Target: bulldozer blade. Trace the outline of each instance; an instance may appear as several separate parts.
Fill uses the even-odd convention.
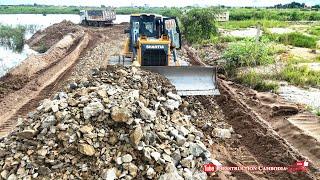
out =
[[[191,66],[144,66],[140,68],[142,68],[154,72],[158,73],[164,76],[176,87],[177,93],[181,96],[207,95],[220,95],[217,85],[216,72],[216,67]]]

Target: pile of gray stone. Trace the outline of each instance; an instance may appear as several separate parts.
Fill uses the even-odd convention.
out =
[[[132,67],[108,67],[107,69],[93,70],[91,78],[77,83],[72,83],[62,92],[57,93],[52,99],[45,99],[35,111],[28,114],[27,118],[19,119],[16,129],[6,137],[2,138],[0,142],[0,166],[1,178],[10,180],[17,179],[51,178],[66,179],[162,179],[207,179],[207,175],[203,170],[203,164],[212,162],[211,155],[203,141],[204,135],[191,124],[191,117],[180,110],[185,104],[180,96],[176,94],[171,84],[161,76]]]

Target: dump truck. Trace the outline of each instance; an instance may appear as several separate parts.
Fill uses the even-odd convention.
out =
[[[82,25],[89,26],[101,27],[103,26],[112,25],[114,20],[116,19],[116,14],[114,10],[113,9],[109,9],[103,10],[95,9],[97,10],[81,10],[80,13],[80,20]]]
[[[122,55],[112,57],[107,64],[113,65],[114,64],[121,64],[127,66],[139,66],[144,69],[158,73],[166,77],[175,87],[178,94],[182,96],[199,95],[218,95],[219,91],[217,87],[216,72],[216,67],[206,66],[190,66],[188,63],[180,61],[177,55],[177,50],[181,48],[181,35],[177,20],[175,17],[164,17],[160,15],[152,14],[132,14],[130,17],[130,24],[129,29],[125,29],[125,33],[128,33],[128,37],[124,44]]]

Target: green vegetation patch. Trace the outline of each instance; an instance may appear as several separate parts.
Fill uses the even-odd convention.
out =
[[[249,71],[251,72],[243,73],[242,74],[237,76],[236,80],[242,84],[243,84],[249,87],[258,91],[269,91],[276,92],[279,88],[279,84],[275,82],[267,81],[264,76],[253,71]]]
[[[80,11],[79,7],[73,6],[53,6],[39,5],[36,4],[32,5],[1,5],[0,8],[0,14],[79,14]]]
[[[297,32],[291,32],[293,33],[279,34],[275,34],[267,33],[263,36],[271,40],[277,42],[282,43],[286,45],[290,45],[298,47],[312,48],[316,48],[317,44],[318,38],[314,36],[310,36]]]
[[[292,84],[300,86],[307,86],[305,85],[314,86],[319,86],[320,84],[320,71],[315,71],[311,70],[306,66],[299,66],[295,64],[288,64],[277,76],[276,78],[280,80],[284,80]]]
[[[24,45],[24,41],[25,27],[21,26],[14,27],[5,25],[0,25],[0,44],[14,50],[19,52],[22,51]]]
[[[253,27],[257,27],[255,26],[260,25],[264,28],[279,27],[286,27],[289,25],[288,23],[284,21],[268,20],[255,20],[251,19],[249,20],[235,21],[219,22],[218,25],[220,28],[227,29],[235,29]]]
[[[309,28],[308,32],[313,35],[318,36],[320,37],[320,26],[313,26]]]
[[[319,11],[306,11],[298,9],[277,9],[273,8],[269,9],[257,8],[231,8],[233,9],[229,9],[230,13],[230,20],[240,21],[253,19],[258,20],[264,19],[268,20],[287,21],[316,21],[320,20],[320,15]]]
[[[189,42],[194,43],[199,43],[203,41],[203,40],[207,40],[211,38],[212,36],[217,34],[217,28],[215,25],[215,15],[217,12],[217,10],[210,8],[194,8],[185,13],[180,19],[185,37]]]
[[[320,116],[320,108],[318,108],[315,113],[317,116]]]
[[[253,66],[270,64],[274,62],[274,60],[273,56],[275,51],[271,48],[270,44],[264,42],[260,42],[256,43],[254,40],[250,39],[246,39],[241,41],[230,43],[229,47],[228,47],[223,55],[224,59],[226,59],[228,68],[234,69],[238,67],[245,67],[249,66],[253,67]]]

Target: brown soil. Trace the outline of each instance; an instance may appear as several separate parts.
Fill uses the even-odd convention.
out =
[[[80,30],[82,26],[78,26],[70,21],[63,20],[62,22],[54,24],[50,26],[44,30],[40,30],[35,33],[28,41],[27,39],[27,44],[33,49],[37,51],[39,48],[43,48],[48,49],[58,42],[60,40],[66,35],[70,33],[74,33]]]
[[[265,118],[265,114],[259,114],[252,108],[237,94],[238,92],[231,86],[226,81],[220,80],[220,90],[223,95],[217,98],[218,103],[225,113],[227,121],[232,125],[235,131],[241,135],[241,142],[256,158],[258,162],[264,165],[290,166],[294,164],[295,162],[308,159],[308,158],[304,156],[269,126]],[[295,174],[284,172],[268,172],[268,178],[283,179],[313,179],[317,177],[315,173],[317,168],[313,163],[310,167],[310,173],[299,172]]]
[[[320,153],[319,130],[320,118],[304,110],[303,108],[296,105],[285,102],[282,98],[277,95],[269,93],[258,93],[253,90],[237,84],[231,84],[232,87],[243,101],[269,124],[279,135],[287,141],[304,156],[312,162],[316,167],[320,169]],[[279,107],[281,108],[274,108]]]
[[[5,95],[13,91],[16,91],[22,88],[29,80],[29,78],[25,76],[21,75],[13,75],[9,73],[6,74],[6,75],[0,78],[0,99],[4,98]]]

